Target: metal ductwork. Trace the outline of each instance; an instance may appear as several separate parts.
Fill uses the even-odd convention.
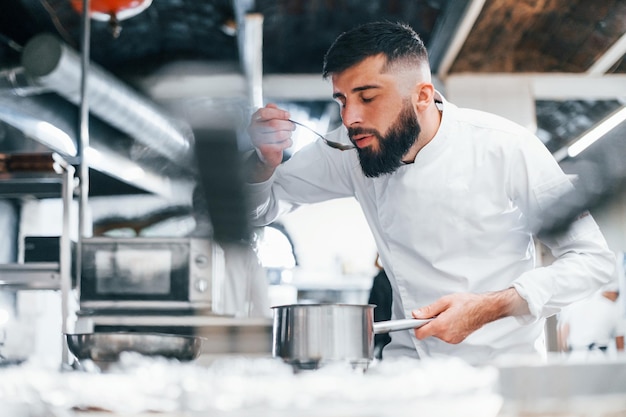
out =
[[[137,149],[136,142],[103,122],[92,118],[89,126],[91,142],[89,159],[91,168],[139,188],[179,203],[188,203],[194,184],[192,178],[184,173],[178,165],[142,145],[141,149]],[[26,136],[44,145],[53,151],[57,152],[70,161],[76,156],[78,114],[74,106],[55,94],[44,94],[22,97],[11,94],[0,94],[0,120],[22,132]]]
[[[263,25],[263,15],[256,13],[250,13],[245,15],[244,21],[243,42],[243,54],[244,72],[246,77],[247,83],[249,102],[251,108],[255,109],[263,106],[263,70],[262,65]]]
[[[44,93],[50,91],[50,89],[44,86],[39,85],[28,76],[25,73],[24,68],[20,67],[11,68],[0,71],[0,94],[7,92],[20,96],[24,96]]]
[[[233,2],[233,7],[236,14],[239,57],[244,75],[246,79],[246,89],[248,99],[248,103],[252,111],[263,106],[263,29],[264,17],[262,14],[253,12],[255,8],[255,0],[240,0]]]
[[[149,148],[187,169],[193,166],[192,160],[191,143],[193,136],[191,130],[183,123],[168,116],[154,103],[141,95],[96,65],[90,63],[89,80],[86,94],[90,105],[90,112]],[[52,34],[40,34],[31,39],[24,48],[22,54],[22,64],[26,77],[31,79],[40,87],[50,89],[76,105],[80,103],[81,60],[80,55]]]

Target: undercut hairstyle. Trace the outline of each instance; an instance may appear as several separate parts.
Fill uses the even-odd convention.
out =
[[[423,42],[417,33],[407,24],[383,21],[363,24],[338,36],[325,54],[322,75],[326,80],[331,74],[341,72],[361,62],[366,58],[382,54],[386,57],[385,71],[397,64],[408,64],[413,66],[423,64],[428,65],[428,54]]]

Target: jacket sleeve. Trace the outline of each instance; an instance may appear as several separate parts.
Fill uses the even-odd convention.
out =
[[[268,181],[256,184],[247,184],[247,198],[251,208],[250,212],[253,225],[267,225],[282,215],[292,211],[305,204],[310,204],[337,198],[348,197],[354,195],[351,177],[349,171],[354,169],[361,170],[355,151],[339,151],[326,146],[319,140],[294,153],[289,160],[280,165]],[[342,131],[338,130],[327,135],[334,140],[339,140]]]
[[[574,220],[566,230],[553,234],[543,236],[539,234],[540,240],[550,251],[554,261],[548,265],[543,265],[525,273],[516,279],[513,285],[521,296],[527,301],[532,317],[521,318],[521,322],[530,322],[553,315],[563,307],[588,296],[610,281],[615,267],[615,258],[597,224],[589,212],[584,212]],[[575,192],[573,184],[544,146],[536,137],[532,136],[523,138],[522,145],[511,158],[508,183],[512,185],[510,191],[514,200],[522,210],[526,217],[531,230],[537,231],[547,211],[552,209],[566,193]]]

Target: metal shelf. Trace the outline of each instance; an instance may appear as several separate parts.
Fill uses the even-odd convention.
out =
[[[74,179],[75,168],[58,154],[54,153],[48,156],[44,155],[3,155],[0,176],[0,198],[20,198],[24,197],[45,198],[61,198],[63,205],[61,224],[62,230],[59,245],[60,250],[58,263],[17,263],[0,265],[0,290],[59,290],[61,294],[61,334],[68,333],[70,316],[73,314],[69,298],[72,287],[72,281],[71,272],[72,260],[70,234],[70,208],[72,201],[75,184]],[[65,343],[62,353],[62,364],[69,364],[69,352]]]
[[[5,289],[24,290],[57,290],[61,289],[61,275],[59,263],[39,263],[17,264],[0,264],[0,286]]]
[[[65,161],[59,154],[14,154],[4,155],[2,166],[4,170],[0,174],[0,198],[18,198],[29,197],[41,199],[46,198],[61,198],[63,202],[63,235],[61,242],[60,262],[0,264],[0,289],[21,290],[63,290],[67,281],[69,289],[71,282],[70,274],[71,266],[71,250],[69,238],[69,206],[72,200],[73,178],[74,168]]]
[[[60,174],[44,172],[18,172],[16,173],[0,173],[0,197],[7,198],[17,198],[27,196],[32,196],[38,198],[58,198],[62,196],[64,178]]]

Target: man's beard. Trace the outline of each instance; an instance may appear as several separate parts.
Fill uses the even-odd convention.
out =
[[[348,128],[348,133],[351,138],[359,134],[369,134],[373,135],[378,139],[379,149],[376,151],[370,148],[357,148],[360,163],[363,173],[368,177],[374,178],[385,174],[394,172],[403,164],[402,158],[416,141],[421,129],[410,102],[405,102],[403,108],[395,122],[389,129],[388,133],[383,137],[376,129],[352,128]]]

